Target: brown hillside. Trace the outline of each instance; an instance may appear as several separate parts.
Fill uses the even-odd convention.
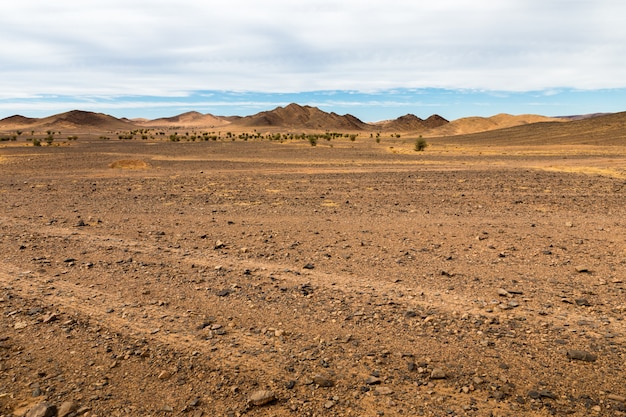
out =
[[[446,119],[436,114],[433,114],[423,121],[424,124],[427,128],[432,129],[442,126],[446,125],[451,122]]]
[[[563,119],[559,119],[536,115],[519,115],[499,114],[488,118],[482,117],[468,117],[455,120],[449,123],[436,128],[429,132],[429,136],[449,136],[469,134],[494,130],[507,128],[522,125],[543,122],[563,122]]]
[[[497,146],[502,145],[521,145],[526,146],[549,145],[596,145],[600,146],[617,145],[626,145],[626,112],[622,112],[598,117],[576,120],[570,122],[554,121],[540,122],[471,134],[442,138],[449,143],[466,143]]]
[[[342,116],[332,112],[330,113],[325,112],[315,107],[307,106],[302,106],[293,103],[285,107],[278,107],[274,110],[261,112],[254,115],[243,117],[233,122],[237,125],[248,127],[279,127],[291,129],[302,129],[325,130],[333,129],[340,130],[367,130],[370,126],[352,115],[346,115]]]
[[[382,125],[383,130],[388,131],[421,131],[425,129],[424,120],[412,114],[408,114],[399,117],[393,120],[383,122]]]
[[[30,126],[35,123],[36,123],[38,119],[30,118],[19,115],[15,115],[0,120],[0,129],[14,129],[22,127]]]
[[[32,129],[68,129],[72,130],[86,128],[97,130],[109,130],[132,129],[136,126],[128,121],[121,120],[109,115],[78,110],[74,110],[69,112],[59,114],[40,119],[36,118],[28,118],[21,116],[14,116],[0,121],[0,129],[4,130],[25,128]]]

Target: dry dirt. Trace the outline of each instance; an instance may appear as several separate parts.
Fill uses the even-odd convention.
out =
[[[626,170],[623,148],[572,147],[558,151],[457,148],[434,144],[424,152],[411,152],[411,143],[337,142],[310,147],[302,142],[205,142],[89,141],[81,139],[66,146],[6,146],[0,150],[0,416],[45,415],[27,411],[42,401],[60,408],[58,415],[109,416],[589,416],[626,416],[626,273]]]

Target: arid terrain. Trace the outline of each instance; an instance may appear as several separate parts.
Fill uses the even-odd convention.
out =
[[[190,140],[179,123],[178,142],[151,132],[128,139],[115,136],[126,126],[118,119],[105,125],[66,125],[49,145],[34,146],[29,136],[45,135],[45,122],[27,130],[24,120],[5,120],[4,135],[21,125],[20,137],[0,144],[0,416],[489,416],[626,416],[626,116],[619,114],[581,120],[509,123],[471,135],[428,137],[428,147],[421,153],[413,148],[421,130],[397,135],[364,130],[355,138],[319,139],[315,145],[304,139],[225,138]],[[457,122],[454,132],[475,133],[476,119],[466,129]],[[239,129],[260,132],[259,122]]]

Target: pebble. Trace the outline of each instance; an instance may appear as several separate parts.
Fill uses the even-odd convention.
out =
[[[376,385],[381,383],[382,382],[381,379],[374,376],[371,376],[366,379],[365,384],[370,385]]]
[[[589,352],[580,350],[568,350],[567,353],[567,357],[573,360],[578,360],[588,362],[594,362],[597,360],[597,356]]]
[[[57,416],[60,417],[66,417],[71,414],[75,412],[77,410],[77,406],[74,402],[70,401],[65,401],[59,406]]]
[[[332,387],[336,384],[335,383],[334,381],[321,375],[315,375],[313,378],[313,382],[319,386],[322,387]]]
[[[393,390],[391,388],[384,386],[378,386],[380,387],[376,387],[375,392],[379,394],[380,395],[389,395],[393,394]]]
[[[42,402],[37,404],[26,413],[25,417],[57,417],[57,407],[46,402]]]
[[[249,403],[255,406],[262,406],[270,403],[276,400],[275,392],[268,390],[260,390],[252,393],[249,398]]]
[[[441,368],[435,368],[431,373],[430,379],[446,379],[447,377],[446,371]]]
[[[626,403],[626,396],[624,396],[613,394],[608,394],[607,397],[608,399],[619,402]]]
[[[170,378],[171,377],[171,373],[165,370],[159,373],[158,378],[160,380],[166,380]]]

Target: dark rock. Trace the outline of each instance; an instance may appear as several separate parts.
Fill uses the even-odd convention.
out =
[[[315,375],[313,378],[313,382],[319,386],[322,387],[332,387],[336,384],[335,383],[334,381],[328,378],[321,375]]]
[[[594,362],[597,360],[597,356],[589,352],[580,350],[568,350],[567,353],[567,357],[573,360],[578,360],[588,362]]]

